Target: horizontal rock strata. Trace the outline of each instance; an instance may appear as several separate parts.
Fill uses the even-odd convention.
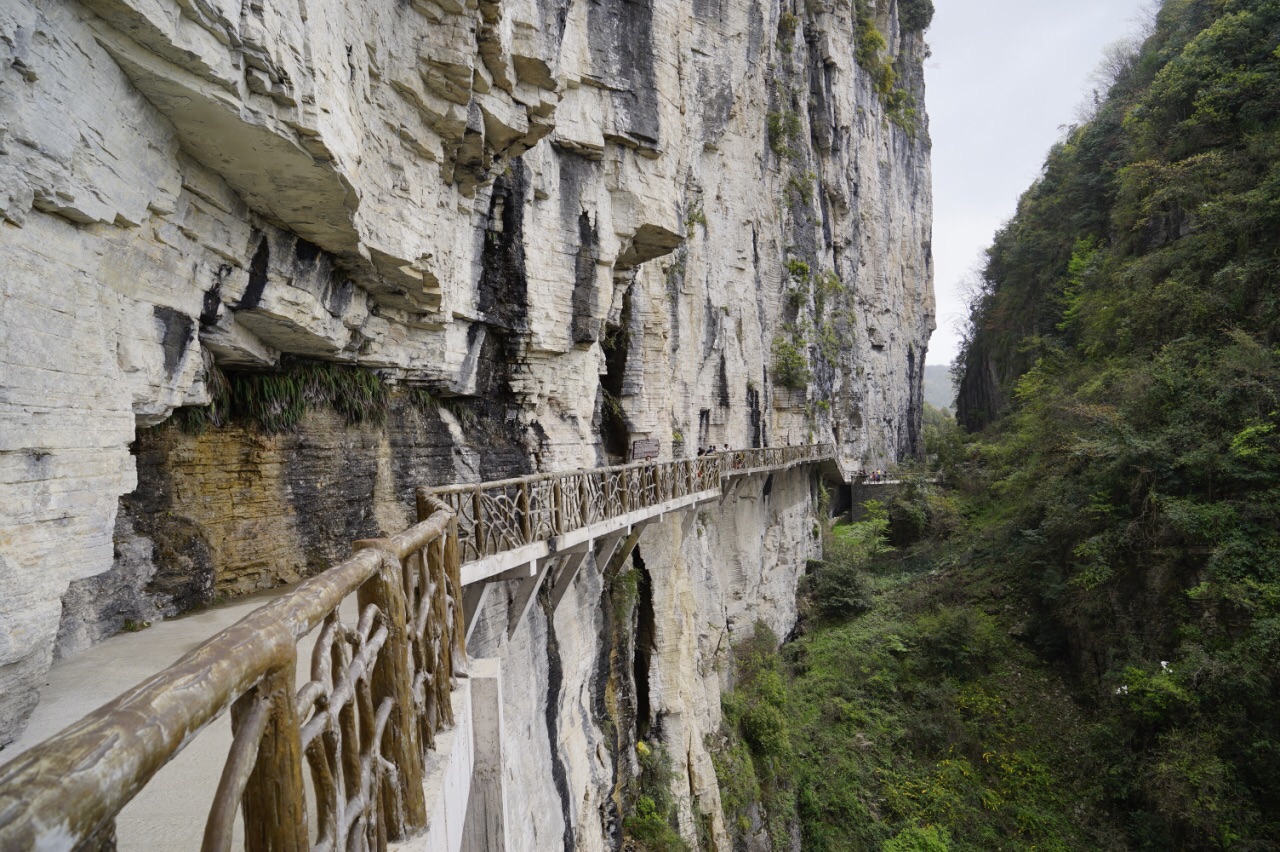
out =
[[[0,590],[0,748],[19,732],[53,656],[211,600],[301,578],[342,556],[348,541],[405,523],[414,486],[605,463],[647,437],[669,454],[705,445],[835,441],[845,468],[880,467],[919,450],[920,380],[932,320],[929,169],[919,34],[900,32],[896,0],[774,5],[757,0],[571,2],[567,0],[305,0],[297,5],[217,0],[13,0],[0,6]],[[717,797],[702,740],[717,720],[724,649],[760,616],[784,634],[794,619],[794,584],[813,546],[809,481],[793,474],[769,485],[753,481],[685,535],[674,521],[646,530],[638,553],[648,568],[648,710],[636,722],[664,738],[697,799],[683,798],[686,832]],[[508,725],[528,741],[510,772],[540,789],[546,814],[516,848],[572,837],[589,849],[618,838],[611,789],[631,770],[627,737],[601,734],[596,694],[621,622],[603,611],[603,577],[580,578],[573,607],[533,616],[510,643],[477,640],[538,682],[509,683]],[[374,371],[392,392],[385,422],[354,423],[321,405],[281,435],[245,421],[186,432],[173,424],[175,410],[209,405],[239,376],[320,361]],[[884,78],[858,65],[859,14],[872,18],[903,99],[888,107]]]

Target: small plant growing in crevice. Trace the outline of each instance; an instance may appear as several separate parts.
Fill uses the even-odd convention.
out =
[[[769,112],[766,117],[767,134],[769,145],[775,155],[784,160],[793,159],[800,155],[795,145],[799,140],[803,131],[803,127],[800,117],[795,111],[785,110]]]
[[[625,817],[623,823],[624,829],[634,849],[650,852],[690,852],[691,848],[676,831],[676,801],[671,787],[676,776],[665,744],[660,742],[649,743],[640,740],[635,747],[640,769],[639,776],[633,781],[631,793],[633,803],[630,814]]]
[[[810,268],[807,263],[795,257],[786,259],[785,267],[789,276],[798,281],[807,281],[810,274]]]
[[[781,334],[774,338],[772,350],[775,382],[783,387],[794,389],[806,388],[813,377],[807,358],[800,345],[791,339]]]
[[[778,47],[784,53],[790,53],[793,48],[794,36],[799,26],[800,20],[798,16],[790,12],[784,12],[779,16],[778,33]]]
[[[916,100],[913,93],[898,87],[898,74],[887,54],[888,44],[884,36],[878,29],[870,0],[855,0],[856,34],[856,61],[870,76],[874,87],[884,105],[886,117],[905,131],[913,138],[917,135],[919,126]],[[923,29],[932,19],[932,0],[909,0],[902,5],[909,7],[908,18],[911,25]],[[904,21],[903,32],[912,31]]]
[[[816,276],[815,299],[815,310],[818,318],[822,320],[827,305],[843,292],[843,285],[838,275],[833,271],[827,270]]]
[[[828,319],[822,322],[817,333],[817,342],[819,351],[827,362],[834,364],[838,361],[840,352],[840,344],[838,332],[834,322]]]
[[[427,389],[419,387],[412,387],[405,390],[405,398],[409,405],[425,415],[439,406],[439,401]]]
[[[786,187],[786,196],[788,205],[793,211],[802,206],[807,207],[813,204],[814,196],[814,184],[817,176],[811,171],[806,171],[802,173],[790,175]]]
[[[706,227],[708,223],[704,210],[699,206],[695,206],[689,210],[685,218],[685,223],[687,235],[691,237],[695,234],[697,226],[701,226]]]
[[[182,408],[175,415],[175,421],[187,432],[200,433],[210,426],[224,426],[236,421],[272,434],[294,431],[308,411],[327,407],[341,415],[348,424],[384,423],[389,406],[390,388],[376,372],[362,367],[328,362],[286,359],[278,370],[270,372],[222,371],[215,365],[209,364],[206,371],[212,400],[207,406]]]
[[[438,400],[436,405],[440,410],[448,412],[457,420],[459,425],[465,430],[472,430],[478,424],[478,416],[474,409],[461,398],[452,397]]]

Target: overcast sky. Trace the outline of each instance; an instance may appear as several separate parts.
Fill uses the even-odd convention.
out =
[[[1060,127],[1074,122],[1077,109],[1092,88],[1089,81],[1107,46],[1138,31],[1139,11],[1150,6],[1150,0],[935,0],[936,15],[926,38],[933,52],[926,64],[935,202],[934,241],[938,322],[928,353],[929,364],[949,364],[955,356],[959,338],[957,327],[965,313],[960,283],[981,259],[996,230],[1014,214],[1018,198],[1037,177],[1047,151],[1061,135]]]

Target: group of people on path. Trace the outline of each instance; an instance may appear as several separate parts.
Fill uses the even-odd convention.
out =
[[[869,483],[883,483],[888,481],[888,473],[880,469],[877,469],[866,474],[866,481]]]

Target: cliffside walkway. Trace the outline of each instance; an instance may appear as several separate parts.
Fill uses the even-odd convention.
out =
[[[719,499],[737,478],[835,460],[830,444],[724,452],[683,461],[653,462],[525,477],[499,482],[418,490],[418,523],[393,537],[357,542],[355,556],[288,590],[69,727],[0,765],[0,850],[155,848],[155,836],[134,835],[118,816],[181,750],[230,712],[230,733],[197,753],[223,766],[212,789],[167,791],[174,825],[190,829],[165,848],[188,848],[198,835],[203,850],[401,849],[458,850],[467,831],[501,839],[506,810],[499,770],[496,790],[484,790],[479,826],[467,808],[476,766],[501,767],[501,687],[495,661],[467,660],[469,623],[493,581],[520,579],[508,627],[513,631],[548,576],[555,604],[563,597],[588,552],[608,562],[626,558],[646,523]],[[202,833],[197,820],[211,798]]]

